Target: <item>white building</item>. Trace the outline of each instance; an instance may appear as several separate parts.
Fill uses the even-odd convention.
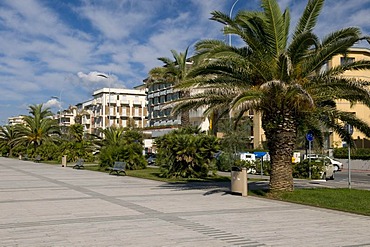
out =
[[[8,125],[12,125],[11,126],[19,124],[23,124],[24,122],[24,116],[22,115],[19,116],[11,117],[8,118]]]
[[[147,120],[146,95],[145,90],[113,88],[103,88],[93,92],[94,98],[85,102],[77,104],[77,115],[82,119],[78,119],[80,123],[84,126],[84,131],[88,133],[98,134],[100,129],[104,129],[112,126],[129,127],[127,126],[145,127],[147,124]]]

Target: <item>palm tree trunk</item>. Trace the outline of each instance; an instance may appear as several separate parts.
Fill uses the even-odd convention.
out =
[[[263,117],[265,133],[271,161],[270,188],[270,192],[293,191],[294,188],[292,172],[292,157],[295,146],[295,142],[297,133],[296,128],[296,122],[293,116],[288,113],[282,117],[278,114],[270,114]]]
[[[182,112],[181,113],[181,126],[184,127],[189,127],[190,125],[190,119],[189,112],[190,111],[186,110]],[[181,94],[181,98],[186,98],[190,96],[190,92],[188,91],[182,91]]]

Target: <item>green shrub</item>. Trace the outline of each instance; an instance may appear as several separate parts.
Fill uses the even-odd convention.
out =
[[[309,168],[311,165],[311,178],[313,179],[317,179],[321,178],[321,174],[320,173],[325,167],[323,161],[316,160],[314,161],[309,162],[307,159],[299,163],[293,163],[292,167],[293,175],[294,178],[303,178],[301,179],[309,178]]]
[[[366,160],[370,160],[370,149],[368,148],[355,148],[357,149],[351,148],[351,159],[357,159]],[[334,151],[334,156],[335,158],[344,159],[348,159],[348,148],[344,147],[342,148],[335,148]]]
[[[216,162],[214,155],[219,148],[219,142],[216,137],[200,133],[191,129],[187,128],[173,131],[168,134],[156,139],[157,153],[156,163],[161,167],[161,175],[168,178],[172,177],[193,178],[198,178],[207,177],[209,172],[211,171],[215,172]]]

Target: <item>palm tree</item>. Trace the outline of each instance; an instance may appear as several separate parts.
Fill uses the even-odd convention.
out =
[[[9,157],[13,156],[12,155],[12,152],[15,146],[14,140],[17,138],[18,134],[15,130],[15,127],[13,126],[7,125],[5,126],[0,126],[0,148],[1,148],[5,147],[9,149]]]
[[[170,58],[164,57],[157,58],[164,63],[164,67],[157,67],[150,70],[149,75],[151,83],[147,84],[149,85],[165,83],[170,83],[173,85],[178,85],[186,79],[189,69],[189,67],[192,62],[189,62],[188,55],[188,51],[189,47],[188,46],[184,53],[179,53],[175,50],[171,50],[173,57],[174,61]],[[189,112],[190,111],[184,110],[181,113],[181,126],[185,127],[190,125]],[[187,98],[190,94],[188,90],[180,90],[180,98]]]
[[[358,41],[366,39],[369,43],[369,37],[363,37],[359,29],[354,27],[346,28],[331,33],[321,40],[312,32],[325,0],[309,0],[293,34],[289,37],[290,16],[288,8],[282,13],[276,0],[261,0],[263,11],[240,11],[233,20],[226,14],[216,11],[212,12],[212,19],[225,25],[224,33],[238,35],[245,44],[242,48],[229,46],[222,41],[212,40],[201,41],[196,45],[197,55],[208,62],[193,68],[188,74],[189,79],[182,83],[179,88],[197,87],[204,91],[176,104],[175,112],[183,108],[207,106],[209,111],[226,104],[233,116],[240,117],[246,112],[250,110],[260,113],[270,155],[272,168],[270,182],[270,191],[293,191],[293,183],[291,159],[299,130],[312,130],[322,144],[323,128],[328,128],[339,134],[344,140],[352,141],[345,128],[345,123],[349,123],[370,137],[370,127],[351,113],[338,110],[335,101],[341,99],[370,106],[370,95],[367,89],[370,82],[341,77],[342,73],[348,70],[370,69],[370,61],[359,61],[349,64],[345,64],[326,70],[322,67],[335,55],[343,54]]]
[[[17,126],[16,130],[19,134],[19,135],[14,142],[18,144],[23,143],[27,145],[33,145],[34,150],[44,142],[51,141],[56,141],[56,137],[59,136],[60,132],[57,121],[51,118],[52,114],[49,108],[43,108],[43,103],[38,105],[30,105],[29,110],[30,115],[24,117],[24,124]]]
[[[70,126],[69,125],[68,132],[69,138],[72,140],[74,140],[79,143],[81,143],[83,141],[84,135],[83,125],[79,124],[74,124]]]

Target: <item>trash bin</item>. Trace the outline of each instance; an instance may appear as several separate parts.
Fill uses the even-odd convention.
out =
[[[243,197],[244,196],[247,196],[247,175],[246,168],[232,167],[231,172],[231,192],[234,193],[241,193]]]
[[[62,158],[62,167],[66,167],[67,165],[67,155],[63,155]]]

